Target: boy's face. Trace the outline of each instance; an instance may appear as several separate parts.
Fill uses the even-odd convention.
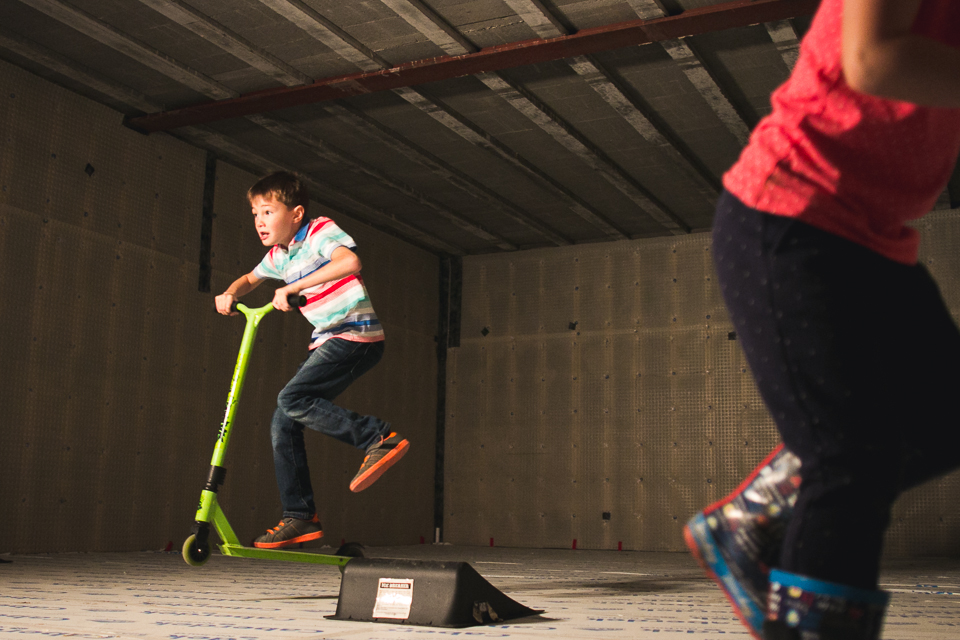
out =
[[[251,200],[252,212],[254,216],[256,229],[263,245],[268,246],[280,245],[285,248],[290,244],[300,227],[304,214],[304,208],[299,205],[291,209],[271,196],[256,196]]]

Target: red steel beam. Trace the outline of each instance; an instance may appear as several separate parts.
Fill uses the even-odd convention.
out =
[[[573,34],[544,40],[536,39],[485,48],[477,52],[458,56],[444,56],[408,62],[388,69],[326,78],[307,85],[276,88],[249,93],[236,98],[206,102],[178,109],[132,118],[126,122],[132,127],[145,132],[161,131],[375,92],[417,85],[447,79],[567,58],[616,49],[812,14],[819,4],[819,0],[735,0],[651,20],[635,20],[583,30]]]

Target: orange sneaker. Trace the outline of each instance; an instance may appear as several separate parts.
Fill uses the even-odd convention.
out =
[[[409,448],[409,441],[395,432],[391,432],[388,436],[380,436],[377,442],[368,447],[364,460],[358,472],[350,484],[350,490],[354,492],[362,491],[371,485],[388,469],[403,457]]]
[[[319,539],[323,536],[322,527],[316,513],[310,520],[306,520],[288,517],[282,519],[276,527],[269,530],[254,541],[254,548],[274,549]]]

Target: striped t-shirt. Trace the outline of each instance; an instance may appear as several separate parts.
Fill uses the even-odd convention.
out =
[[[384,340],[383,331],[360,275],[356,274],[344,278],[304,289],[300,293],[308,299],[306,305],[299,310],[315,328],[309,349],[314,349],[333,337],[359,342],[375,342]],[[339,246],[356,251],[356,243],[329,218],[319,217],[301,227],[288,247],[274,246],[252,273],[259,279],[276,279],[291,284],[309,275],[330,262],[333,253]]]

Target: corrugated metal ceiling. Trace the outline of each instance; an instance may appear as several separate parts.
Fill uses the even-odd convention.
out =
[[[159,112],[202,114],[202,120],[169,131],[224,158],[259,173],[283,167],[306,174],[318,201],[440,254],[469,255],[546,246],[687,233],[708,228],[723,171],[735,160],[753,125],[769,110],[769,93],[787,78],[815,3],[808,0],[705,1],[701,0],[250,0],[8,0],[0,4],[0,57],[120,110],[134,126],[168,129]],[[495,60],[498,70],[448,77],[450,65]],[[303,100],[304,89],[325,84],[346,89],[345,97]],[[281,110],[262,100],[264,91],[301,101]],[[757,10],[785,18],[749,25]],[[692,26],[699,14],[695,35],[682,38],[664,36]],[[229,105],[252,104],[243,117],[230,117]],[[644,43],[624,47],[614,32]],[[402,69],[420,69],[410,82]],[[400,85],[379,91],[383,80]]]

